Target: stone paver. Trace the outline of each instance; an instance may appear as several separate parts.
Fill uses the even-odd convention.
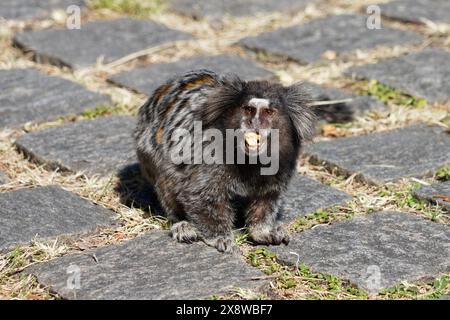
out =
[[[97,174],[106,175],[121,169],[121,167],[131,162],[135,162],[135,152],[132,134],[136,124],[132,117],[124,116],[113,116],[87,121],[83,121],[34,132],[25,135],[16,141],[16,146],[33,160],[45,164],[50,168],[74,171],[83,171],[89,174]]]
[[[211,295],[225,293],[234,287],[253,288],[262,285],[260,281],[251,280],[251,278],[263,276],[261,272],[251,267],[239,258],[232,255],[219,253],[214,248],[208,247],[202,243],[186,244],[180,244],[170,238],[167,232],[153,231],[145,235],[120,245],[100,248],[91,253],[63,257],[50,262],[37,265],[25,271],[36,275],[39,283],[49,286],[64,298],[74,299],[198,299],[210,297]],[[80,274],[80,289],[69,289],[67,285],[67,271],[69,266],[75,266],[79,268]],[[91,257],[94,253],[98,263]]]
[[[371,30],[366,27],[366,17],[353,15],[339,15],[313,21],[304,25],[299,25],[264,33],[257,36],[245,38],[239,41],[241,45],[249,49],[266,51],[266,52],[287,57],[303,63],[310,63],[319,61],[326,52],[332,51],[338,55],[348,53],[358,49],[370,49],[380,46],[388,46],[419,43],[422,41],[422,37],[416,33],[408,31],[403,31],[385,27]]]
[[[360,179],[373,184],[381,184],[397,180],[403,177],[420,177],[432,174],[440,167],[450,163],[450,136],[443,127],[429,126],[423,124],[410,126],[405,128],[355,137],[342,138],[315,143],[305,148],[305,153],[311,156],[314,161],[323,162],[330,167],[336,167],[346,174],[352,174],[357,173]]]
[[[45,75],[34,69],[12,69],[10,70],[0,70],[0,128],[5,127],[13,127],[31,121],[37,122],[55,119],[57,117],[72,114],[78,114],[84,110],[111,103],[109,97],[89,91],[80,85],[58,77]]]
[[[47,187],[39,187],[32,189],[23,189],[11,192],[0,193],[0,250],[9,249],[19,244],[24,244],[35,239],[46,239],[56,237],[73,235],[93,232],[98,227],[105,226],[109,226],[113,224],[114,213],[111,211],[91,203],[83,199],[72,193],[55,186],[49,186]]]
[[[285,196],[282,200],[282,206],[283,206],[281,218],[283,222],[288,222],[292,221],[297,217],[301,217],[315,212],[319,209],[326,209],[349,201],[353,198],[348,194],[323,184],[307,177],[296,175],[291,182],[291,184]]]
[[[50,16],[52,10],[60,9],[65,11],[70,5],[76,5],[81,8],[85,7],[85,0],[2,0],[0,3],[0,17],[6,19],[16,19],[20,20],[41,18],[45,18]]]
[[[331,88],[326,88],[310,82],[305,82],[304,87],[310,95],[313,101],[323,101],[353,99],[350,101],[336,104],[320,106],[315,106],[316,113],[320,119],[330,122],[344,122],[354,120],[355,116],[361,116],[370,111],[377,111],[385,109],[385,105],[380,101],[372,97],[353,94],[342,90]]]
[[[188,71],[195,69],[209,69],[220,74],[234,73],[246,80],[263,79],[269,79],[274,76],[271,72],[263,68],[254,62],[250,60],[237,56],[225,55],[219,55],[217,56],[199,56],[187,59],[183,59],[174,63],[162,64],[155,64],[150,66],[129,71],[110,77],[109,80],[120,85],[125,86],[146,94],[150,96],[158,86],[164,83],[164,81]]]
[[[170,9],[178,13],[191,16],[197,19],[204,18],[211,18],[220,19],[227,15],[240,17],[245,16],[252,16],[256,14],[264,13],[267,14],[275,12],[282,12],[292,14],[306,7],[307,4],[317,2],[317,0],[280,0],[276,1],[270,0],[229,0],[225,1],[221,0],[204,0],[200,1],[192,0],[169,0]]]
[[[444,181],[446,182],[441,182],[433,184],[429,186],[423,186],[418,189],[414,190],[414,195],[420,199],[431,201],[440,205],[444,207],[450,211],[450,181]]]
[[[345,73],[349,76],[353,76],[358,78],[373,79],[411,95],[424,98],[431,102],[447,102],[450,98],[450,51],[438,49],[426,49],[419,52],[395,58],[386,59],[374,64],[367,65],[351,68]]]
[[[8,178],[6,174],[4,172],[0,171],[0,185],[4,184],[8,182]]]
[[[377,291],[382,288],[391,287],[405,280],[412,282],[425,277],[435,277],[450,272],[450,226],[436,223],[411,214],[392,212],[379,212],[372,214],[361,216],[326,226],[322,226],[293,235],[291,241],[288,246],[269,247],[271,251],[277,253],[280,261],[285,264],[294,265],[298,262],[309,267],[314,271],[334,275],[350,281],[358,286],[371,292]]]
[[[15,44],[26,51],[30,50],[34,52],[38,61],[67,66],[73,68],[86,67],[95,64],[100,57],[104,57],[104,62],[109,62],[141,50],[173,41],[190,39],[191,35],[183,32],[170,29],[163,25],[154,22],[125,18],[113,20],[92,22],[83,24],[80,30],[56,29],[24,32],[17,35],[14,39]]]
[[[442,23],[450,22],[450,2],[447,0],[401,0],[399,1],[394,1],[378,5],[380,6],[381,14],[387,17],[402,20],[402,21],[418,23],[422,22],[421,17],[435,22],[444,22]]]

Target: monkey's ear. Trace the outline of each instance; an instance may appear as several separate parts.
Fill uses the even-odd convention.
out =
[[[228,109],[239,104],[244,93],[245,86],[245,82],[235,75],[228,75],[220,77],[219,83],[209,97],[205,107],[201,111],[201,119],[204,126],[210,125],[217,121],[224,113]]]
[[[285,93],[284,98],[286,105],[288,114],[295,130],[298,141],[305,140],[311,140],[315,132],[316,116],[314,110],[310,107],[311,99],[302,83],[297,83],[285,88]]]

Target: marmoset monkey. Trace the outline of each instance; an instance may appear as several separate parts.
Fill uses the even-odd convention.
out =
[[[296,165],[303,141],[313,136],[315,118],[314,113],[308,106],[308,100],[300,85],[285,86],[267,81],[244,81],[235,76],[222,76],[207,70],[196,70],[170,80],[155,90],[149,100],[140,108],[135,136],[138,157],[142,173],[154,186],[160,202],[168,217],[172,222],[171,233],[174,239],[188,243],[201,240],[223,252],[234,251],[232,231],[236,218],[244,219],[251,240],[256,244],[276,245],[289,243],[289,236],[277,222],[279,215],[279,201],[296,169]],[[239,217],[237,208],[241,208],[243,217]],[[274,165],[266,160],[280,161]],[[195,137],[200,132],[205,134]]]

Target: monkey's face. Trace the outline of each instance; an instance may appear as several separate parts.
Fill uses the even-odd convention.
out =
[[[243,133],[242,135],[237,135],[239,148],[244,149],[247,155],[257,155],[267,151],[267,155],[273,151],[284,157],[291,154],[297,154],[303,140],[311,137],[314,130],[314,113],[309,109],[307,104],[308,98],[303,92],[301,85],[296,84],[288,87],[266,81],[252,81],[244,82],[238,79],[232,79],[223,83],[209,98],[207,105],[202,109],[201,117],[206,125],[224,130],[229,129]]]
[[[239,137],[243,139],[240,144],[247,155],[256,155],[266,151],[271,141],[274,130],[278,130],[278,134],[281,134],[280,129],[289,125],[286,117],[282,110],[279,106],[281,102],[274,99],[254,97],[250,97],[243,100],[242,104],[235,108],[226,126],[228,128],[237,129],[243,134]]]
[[[266,150],[268,140],[274,119],[278,117],[278,110],[270,106],[270,102],[268,99],[258,98],[251,98],[241,106],[240,111],[241,116],[240,123],[240,128],[244,134],[244,146],[246,154],[257,154]]]

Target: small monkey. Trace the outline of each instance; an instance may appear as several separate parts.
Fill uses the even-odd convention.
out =
[[[171,234],[177,241],[190,243],[201,240],[223,252],[230,252],[234,250],[232,231],[236,220],[242,219],[248,229],[250,239],[256,244],[276,245],[289,243],[289,236],[277,222],[280,213],[279,206],[280,199],[294,173],[303,141],[313,136],[315,118],[314,113],[308,106],[308,100],[300,85],[285,87],[279,84],[266,81],[244,81],[235,76],[222,76],[207,70],[196,70],[170,80],[160,86],[140,109],[135,134],[137,153],[142,173],[154,187],[164,211],[172,222]],[[195,132],[195,122],[201,123],[203,131],[211,129],[225,137],[227,130],[242,132],[234,137],[235,147],[228,149],[223,145],[216,149],[215,154],[223,153],[232,162],[206,164],[189,161],[175,163],[172,156],[174,148],[183,146],[190,150],[195,149],[193,141],[178,144],[174,136],[181,129],[189,133]],[[263,151],[279,159],[277,171],[272,174],[261,174],[261,170],[268,167],[259,159]],[[246,163],[236,161],[240,150]],[[207,146],[209,142],[203,136],[200,146]],[[278,132],[278,141],[275,142],[274,132]]]

